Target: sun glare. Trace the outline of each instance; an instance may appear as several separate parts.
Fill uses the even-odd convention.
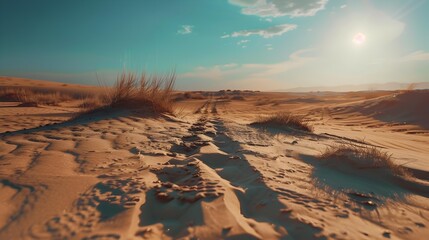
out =
[[[361,45],[365,43],[366,39],[366,35],[365,35],[362,33],[357,33],[353,38],[353,43],[357,45]]]

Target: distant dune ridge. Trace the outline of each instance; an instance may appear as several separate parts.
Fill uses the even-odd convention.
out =
[[[123,72],[114,86],[86,86],[4,77],[0,80],[0,119],[0,239],[425,239],[429,234],[429,141],[428,110],[429,90],[417,90],[419,85],[408,86],[396,91],[330,92],[293,93],[228,90],[213,92],[186,92],[174,90],[175,74],[157,75],[139,75]],[[56,100],[54,104],[41,100],[42,96]],[[21,105],[35,100],[36,105]],[[9,96],[19,96],[11,102]]]
[[[399,83],[394,82],[390,83],[373,84],[351,85],[328,86],[308,87],[302,87],[292,88],[279,91],[284,92],[308,92],[327,91],[337,92],[360,91],[377,91],[384,90],[388,91],[403,90],[413,86],[413,89],[429,89],[429,82],[411,83]]]
[[[387,122],[403,124],[414,124],[429,130],[429,108],[427,105],[429,102],[429,90],[416,90],[414,91],[404,91],[387,96],[368,100],[358,104],[351,105],[341,109],[344,111],[355,112],[359,112],[377,119]]]

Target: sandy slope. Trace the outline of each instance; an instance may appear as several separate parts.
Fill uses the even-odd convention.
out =
[[[39,89],[44,90],[48,89],[51,90],[51,89],[59,91],[66,91],[70,92],[75,91],[80,92],[85,91],[92,92],[96,91],[99,87],[94,86],[75,84],[64,83],[41,80],[38,80],[14,77],[0,76],[0,88],[12,88],[16,87],[20,88],[25,87],[23,88]]]
[[[20,104],[16,102],[0,102],[0,133],[6,132],[10,132],[25,129],[29,129],[49,124],[61,123],[69,119],[75,115],[78,109],[55,106],[24,107],[16,107]]]
[[[417,125],[393,125],[359,111],[352,111],[348,108],[359,108],[363,102],[392,94],[387,92],[374,94],[291,94],[263,93],[247,94],[243,100],[229,100],[215,95],[201,100],[185,100],[178,104],[183,109],[180,118],[168,116],[153,116],[126,111],[98,115],[62,124],[0,134],[0,239],[389,239],[425,239],[429,234],[429,196],[428,131]],[[402,182],[386,181],[374,181],[344,174],[320,164],[316,156],[330,144],[348,141],[357,142],[365,138],[365,144],[376,145],[393,154],[394,160],[407,166],[414,171],[416,177]],[[315,126],[315,134],[296,134],[261,130],[247,125],[260,114],[285,110],[306,114]],[[15,119],[15,115],[1,115],[6,119]],[[19,111],[11,106],[10,111]]]

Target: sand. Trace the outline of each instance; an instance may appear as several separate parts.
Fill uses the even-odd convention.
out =
[[[58,107],[41,106],[27,109],[16,107],[16,103],[1,103],[0,112],[0,239],[425,239],[429,234],[429,130],[427,124],[428,109],[407,108],[428,98],[429,91],[347,93],[259,93],[255,92],[205,93],[203,99],[183,99],[177,102],[178,116],[149,114],[125,109],[81,117],[67,122],[76,109],[67,105]],[[398,180],[384,179],[373,181],[370,169],[366,179],[322,165],[318,157],[328,145],[345,142],[362,145],[376,146],[392,155],[392,161],[409,169],[413,177]],[[248,125],[262,115],[280,111],[287,111],[304,115],[314,127],[314,133],[301,133],[271,129],[261,129]]]

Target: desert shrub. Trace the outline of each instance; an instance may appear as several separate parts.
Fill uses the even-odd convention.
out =
[[[87,98],[83,100],[82,101],[78,106],[80,108],[86,111],[88,110],[92,110],[97,108],[103,106],[103,105],[102,101],[100,97],[95,97],[91,98]]]
[[[150,107],[156,112],[166,112],[173,113],[173,93],[176,76],[174,72],[162,75],[147,75],[143,73],[139,76],[133,73],[124,72],[119,75],[116,82],[113,87],[108,90],[101,98],[102,105],[101,108],[135,108]]]
[[[309,132],[312,132],[313,130],[312,126],[311,126],[304,120],[304,116],[295,115],[290,113],[284,112],[278,112],[280,113],[275,113],[267,116],[261,117],[256,121],[251,124],[252,125],[266,127],[272,127],[284,129],[289,130],[297,130]]]
[[[185,92],[187,93],[183,93],[183,98],[186,99],[193,99],[198,100],[205,99],[207,98],[200,93],[198,92]]]
[[[367,146],[360,146],[349,144],[339,144],[341,145],[331,146],[326,149],[325,152],[320,155],[320,159],[326,164],[335,168],[344,169],[362,170],[365,169],[378,169],[386,172],[393,175],[399,175],[404,176],[409,174],[404,167],[394,164],[389,154],[375,147]]]
[[[231,99],[232,100],[236,100],[243,101],[246,99],[244,97],[239,95],[234,95],[236,96],[232,96]]]
[[[273,103],[273,100],[272,100],[265,98],[258,98],[254,104],[256,106],[262,106],[267,105]]]
[[[20,101],[20,95],[22,94],[21,92],[25,89],[17,88],[3,88],[1,89],[0,90],[0,101],[5,101],[16,102]]]

